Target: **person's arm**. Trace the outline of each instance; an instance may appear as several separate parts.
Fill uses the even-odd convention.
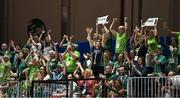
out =
[[[137,69],[136,65],[133,64],[132,67],[136,73],[140,76],[142,76],[142,73]]]
[[[93,29],[93,28],[86,27],[86,29],[85,29],[87,33],[87,39],[89,43],[90,47],[92,47],[94,42],[91,37],[91,36]]]
[[[64,42],[66,39],[66,35],[64,35],[62,40],[59,45],[59,47],[62,47]]]
[[[145,45],[146,49],[148,47],[147,40],[147,36],[145,36],[143,40],[144,40]]]
[[[25,75],[26,80],[29,80],[29,74],[28,76],[29,68],[27,68],[23,70],[23,72]]]
[[[76,62],[76,63],[80,69],[82,75],[84,73],[84,69],[79,61]]]
[[[124,21],[125,33],[127,33],[128,25],[127,20],[129,19],[126,17],[124,17]]]
[[[41,57],[42,65],[42,66],[46,66],[46,63],[44,59],[42,58]]]
[[[47,34],[50,41],[50,46],[55,50],[57,48],[54,47],[54,43],[51,37],[50,32],[53,30],[48,30]]]
[[[158,35],[157,27],[155,25],[154,27],[154,36],[157,37]]]
[[[147,31],[148,27],[143,27],[142,32],[144,36],[147,36]]]
[[[67,69],[66,64],[63,59],[62,62],[64,65],[63,72],[66,77],[67,74]]]
[[[46,71],[48,75],[52,76],[52,73],[50,71],[49,66],[46,66]]]
[[[177,32],[171,31],[170,34],[175,35],[177,35]]]
[[[117,20],[117,18],[113,18],[113,20],[111,24],[109,29],[113,36],[115,36],[117,32],[113,29],[113,27],[115,23]]]
[[[12,39],[11,42],[11,46],[13,47],[14,51],[17,51],[16,47],[15,49],[14,41]]]
[[[50,34],[51,30],[48,30],[47,34],[50,41],[52,41],[51,35]]]
[[[32,51],[26,56],[25,61],[27,65],[29,63],[27,63],[29,58],[32,53]]]
[[[135,43],[136,31],[134,30],[132,35],[130,39],[130,44],[133,43]]]
[[[107,40],[108,39],[107,36],[110,37],[108,36],[109,32],[109,31],[105,25],[103,23],[104,34],[103,32],[102,39],[102,46],[104,47]]]
[[[37,45],[39,44],[35,42],[31,33],[29,33],[30,35],[30,39],[33,45],[39,46]]]
[[[127,52],[125,50],[124,57],[127,61],[129,65],[131,65],[131,61],[129,57]]]
[[[42,33],[40,35],[38,41],[39,39],[39,43],[41,41],[42,37],[45,33],[45,31],[43,27]]]
[[[78,60],[79,58],[77,54],[72,51],[68,51],[71,56],[72,56],[74,60]]]
[[[68,46],[66,50],[64,53],[62,53],[61,57],[63,61],[65,58],[65,56],[68,52]]]
[[[39,61],[39,58],[37,52],[34,51],[33,53],[34,55],[35,60],[36,58],[36,61]]]
[[[30,40],[31,42],[31,38],[29,38],[26,43],[26,45],[30,46],[29,45],[31,44]]]
[[[137,32],[133,32],[135,33],[134,36],[133,40],[136,47],[138,45],[137,38],[137,36],[138,32],[136,31]]]
[[[106,41],[105,33],[104,35],[103,33],[101,44],[102,42],[102,47],[105,47]]]
[[[79,64],[74,71],[73,74],[74,77],[76,77],[78,69],[79,69]]]
[[[105,25],[104,23],[103,26],[103,27],[105,31],[105,33],[109,33],[110,32]]]
[[[99,34],[99,30],[98,30],[99,29],[99,26],[96,21],[96,35],[98,37]],[[96,20],[97,21],[97,20]]]

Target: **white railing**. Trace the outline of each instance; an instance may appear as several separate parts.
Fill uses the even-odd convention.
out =
[[[128,88],[127,91],[127,96],[130,97],[169,97],[167,98],[176,97],[180,97],[180,76],[174,76],[172,77],[133,77],[129,78],[127,88]]]

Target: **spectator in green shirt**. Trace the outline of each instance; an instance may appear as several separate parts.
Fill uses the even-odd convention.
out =
[[[145,64],[147,71],[147,73],[152,73],[153,71],[153,64],[152,60],[154,57],[154,56],[159,44],[158,38],[158,34],[156,26],[155,25],[153,29],[151,29],[146,27],[144,30],[145,36],[146,37],[145,40],[147,41],[145,41],[147,45],[148,49],[148,53],[147,51],[145,59]]]
[[[117,18],[114,18],[111,25],[110,24],[110,29],[109,29],[112,34],[115,38],[116,42],[115,47],[115,52],[116,54],[123,53],[124,53],[125,49],[126,51],[127,39],[127,30],[128,26],[127,21],[127,17],[125,17],[124,20],[124,25],[119,26],[118,28],[118,32],[116,31],[112,28],[114,24],[117,20]]]
[[[63,54],[62,57],[64,60],[66,65],[67,71],[67,75],[70,74],[72,74],[75,70],[77,66],[76,61],[79,61],[80,57],[80,53],[76,50],[75,51],[75,46],[73,45],[68,45],[67,49],[66,50]]]

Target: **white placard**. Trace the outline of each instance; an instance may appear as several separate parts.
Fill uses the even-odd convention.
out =
[[[143,25],[142,23],[142,27],[147,26],[156,26],[158,21],[158,18],[148,18],[148,19]]]
[[[97,19],[97,24],[107,24],[108,22],[108,17],[109,15],[101,17],[99,17]]]

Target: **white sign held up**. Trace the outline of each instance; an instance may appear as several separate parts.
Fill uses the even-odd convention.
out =
[[[156,26],[158,21],[158,18],[148,18],[148,19],[143,25],[142,23],[142,27],[147,26]]]
[[[97,19],[97,24],[107,24],[108,22],[108,17],[109,15],[101,17],[99,17]]]

